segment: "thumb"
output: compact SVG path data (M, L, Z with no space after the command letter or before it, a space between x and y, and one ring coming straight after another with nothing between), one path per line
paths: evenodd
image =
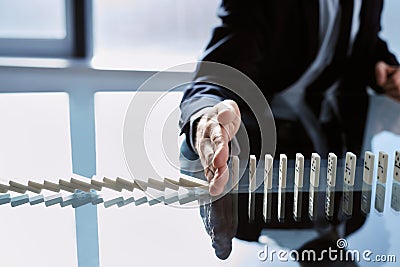
M386 83L387 79L388 69L389 66L385 63L382 61L381 61L377 63L375 67L375 72L377 85L382 86Z

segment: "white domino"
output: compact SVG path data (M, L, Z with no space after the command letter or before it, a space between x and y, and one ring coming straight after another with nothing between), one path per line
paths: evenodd
M311 160L310 179L310 184L314 187L319 187L320 173L320 160L321 162L320 156L316 153L312 153Z
M297 153L296 155L295 170L295 184L300 188L304 187L303 186L304 168L304 157L301 153Z
M281 154L280 156L279 173L279 188L286 188L287 172L287 157L285 154Z
M395 152L394 168L393 175L393 179L397 181L398 182L400 182L400 150Z
M268 189L272 189L273 171L273 158L270 154L266 154L265 156L264 175L264 188Z
M298 221L301 219L302 205L302 190L303 186L304 168L304 157L302 154L298 153L296 154L295 169L295 179L294 194L293 211L293 215L295 220Z
M347 152L346 155L345 165L344 174L344 182L349 186L354 186L355 179L356 163L357 158L356 155L350 152Z
M249 220L252 221L254 220L255 212L255 200L256 180L256 159L255 155L250 155L249 172L249 191L248 212Z
M237 156L233 156L232 159L232 183L233 189L234 191L238 191L239 187L239 163L240 165L239 157Z
M280 156L279 171L279 178L278 199L278 219L279 221L283 221L285 217L285 204L286 188L287 168L287 157L285 154L281 154Z
M375 209L381 214L384 210L385 202L387 174L388 162L388 154L387 154L383 152L379 152L378 164L377 175L376 189L375 196Z
M386 184L387 178L388 160L388 154L387 154L383 152L379 152L378 167L377 181L382 184Z
M328 157L327 176L327 185L333 187L335 187L336 183L337 169L337 156L333 153L329 153Z
M372 188L374 169L375 158L374 154L368 151L366 151L364 156L363 175L363 180L361 198L361 211L366 215L370 213L371 202Z
M271 206L270 208L271 202L271 193L268 191L272 190L273 169L273 158L270 154L266 154L265 156L264 169L264 189L263 210L263 217L265 222L271 219Z
M366 152L365 153L364 159L363 176L363 182L369 185L372 185L373 181L374 168L375 158L374 154L368 151Z
M310 178L309 197L309 206L308 213L311 220L316 220L318 191L320 176L320 160L321 162L320 156L316 153L312 153L311 158Z

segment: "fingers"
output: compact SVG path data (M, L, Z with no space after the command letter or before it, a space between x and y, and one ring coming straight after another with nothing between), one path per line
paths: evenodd
M229 155L229 138L227 132L224 127L219 124L214 126L210 135L210 138L213 146L214 152L213 165L215 168L219 168L223 166L228 161Z
M223 192L224 188L227 183L229 179L229 173L227 164L225 163L226 164L222 167L217 169L216 170L214 177L210 182L209 190L210 194L210 195L215 196L219 195Z
M241 122L240 113L239 109L236 103L232 100L225 100L215 106L217 115L217 120L220 124L224 126L227 131L229 138L229 140L231 140L238 130Z
M398 101L400 101L400 68L397 68L396 71L392 72L392 74L387 78L387 82L383 86L385 94L397 100Z
M382 61L381 61L377 63L375 67L375 72L377 85L381 86L382 87L386 82L387 78L387 74L386 70L388 66L387 64Z
M204 172L205 176L210 183L210 195L217 195L221 194L229 178L229 173L227 170L227 163L229 156L229 141L231 140L238 130L241 122L239 109L236 103L231 100L226 100L216 105L205 113L200 120L197 126L196 139L196 149L200 157L201 162L204 168Z

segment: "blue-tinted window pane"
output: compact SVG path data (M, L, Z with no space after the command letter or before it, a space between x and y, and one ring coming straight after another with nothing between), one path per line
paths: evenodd
M63 39L66 35L66 15L65 0L0 0L0 38L13 38L36 39Z

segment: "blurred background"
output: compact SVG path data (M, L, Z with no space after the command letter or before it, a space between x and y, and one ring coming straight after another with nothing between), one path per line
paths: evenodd
M0 178L2 182L13 179L24 183L33 178L55 180L76 173L89 177L95 174L129 177L122 150L122 129L126 108L139 85L156 72L175 65L196 60L207 43L213 27L219 23L216 13L219 0L23 0L0 0ZM238 266L259 264L256 253L262 246L234 240L234 252L227 262L217 261L197 209L182 210L161 206L147 206L104 209L86 206L78 209L40 206L30 207L25 205L14 209L8 206L0 206L0 255L3 266L125 266L135 264L139 266L157 266L161 265L192 266ZM391 162L396 144L400 144L400 131L398 125L399 104L381 96L371 95L370 117L364 147L375 152L383 150L389 153ZM399 10L400 0L385 0L382 22L382 37L388 41L390 49L400 58ZM169 82L193 70L184 70L164 76ZM377 120L381 111L391 109L393 117ZM171 98L171 105L178 106L181 95L179 91ZM161 92L165 89L161 81L153 90Z

